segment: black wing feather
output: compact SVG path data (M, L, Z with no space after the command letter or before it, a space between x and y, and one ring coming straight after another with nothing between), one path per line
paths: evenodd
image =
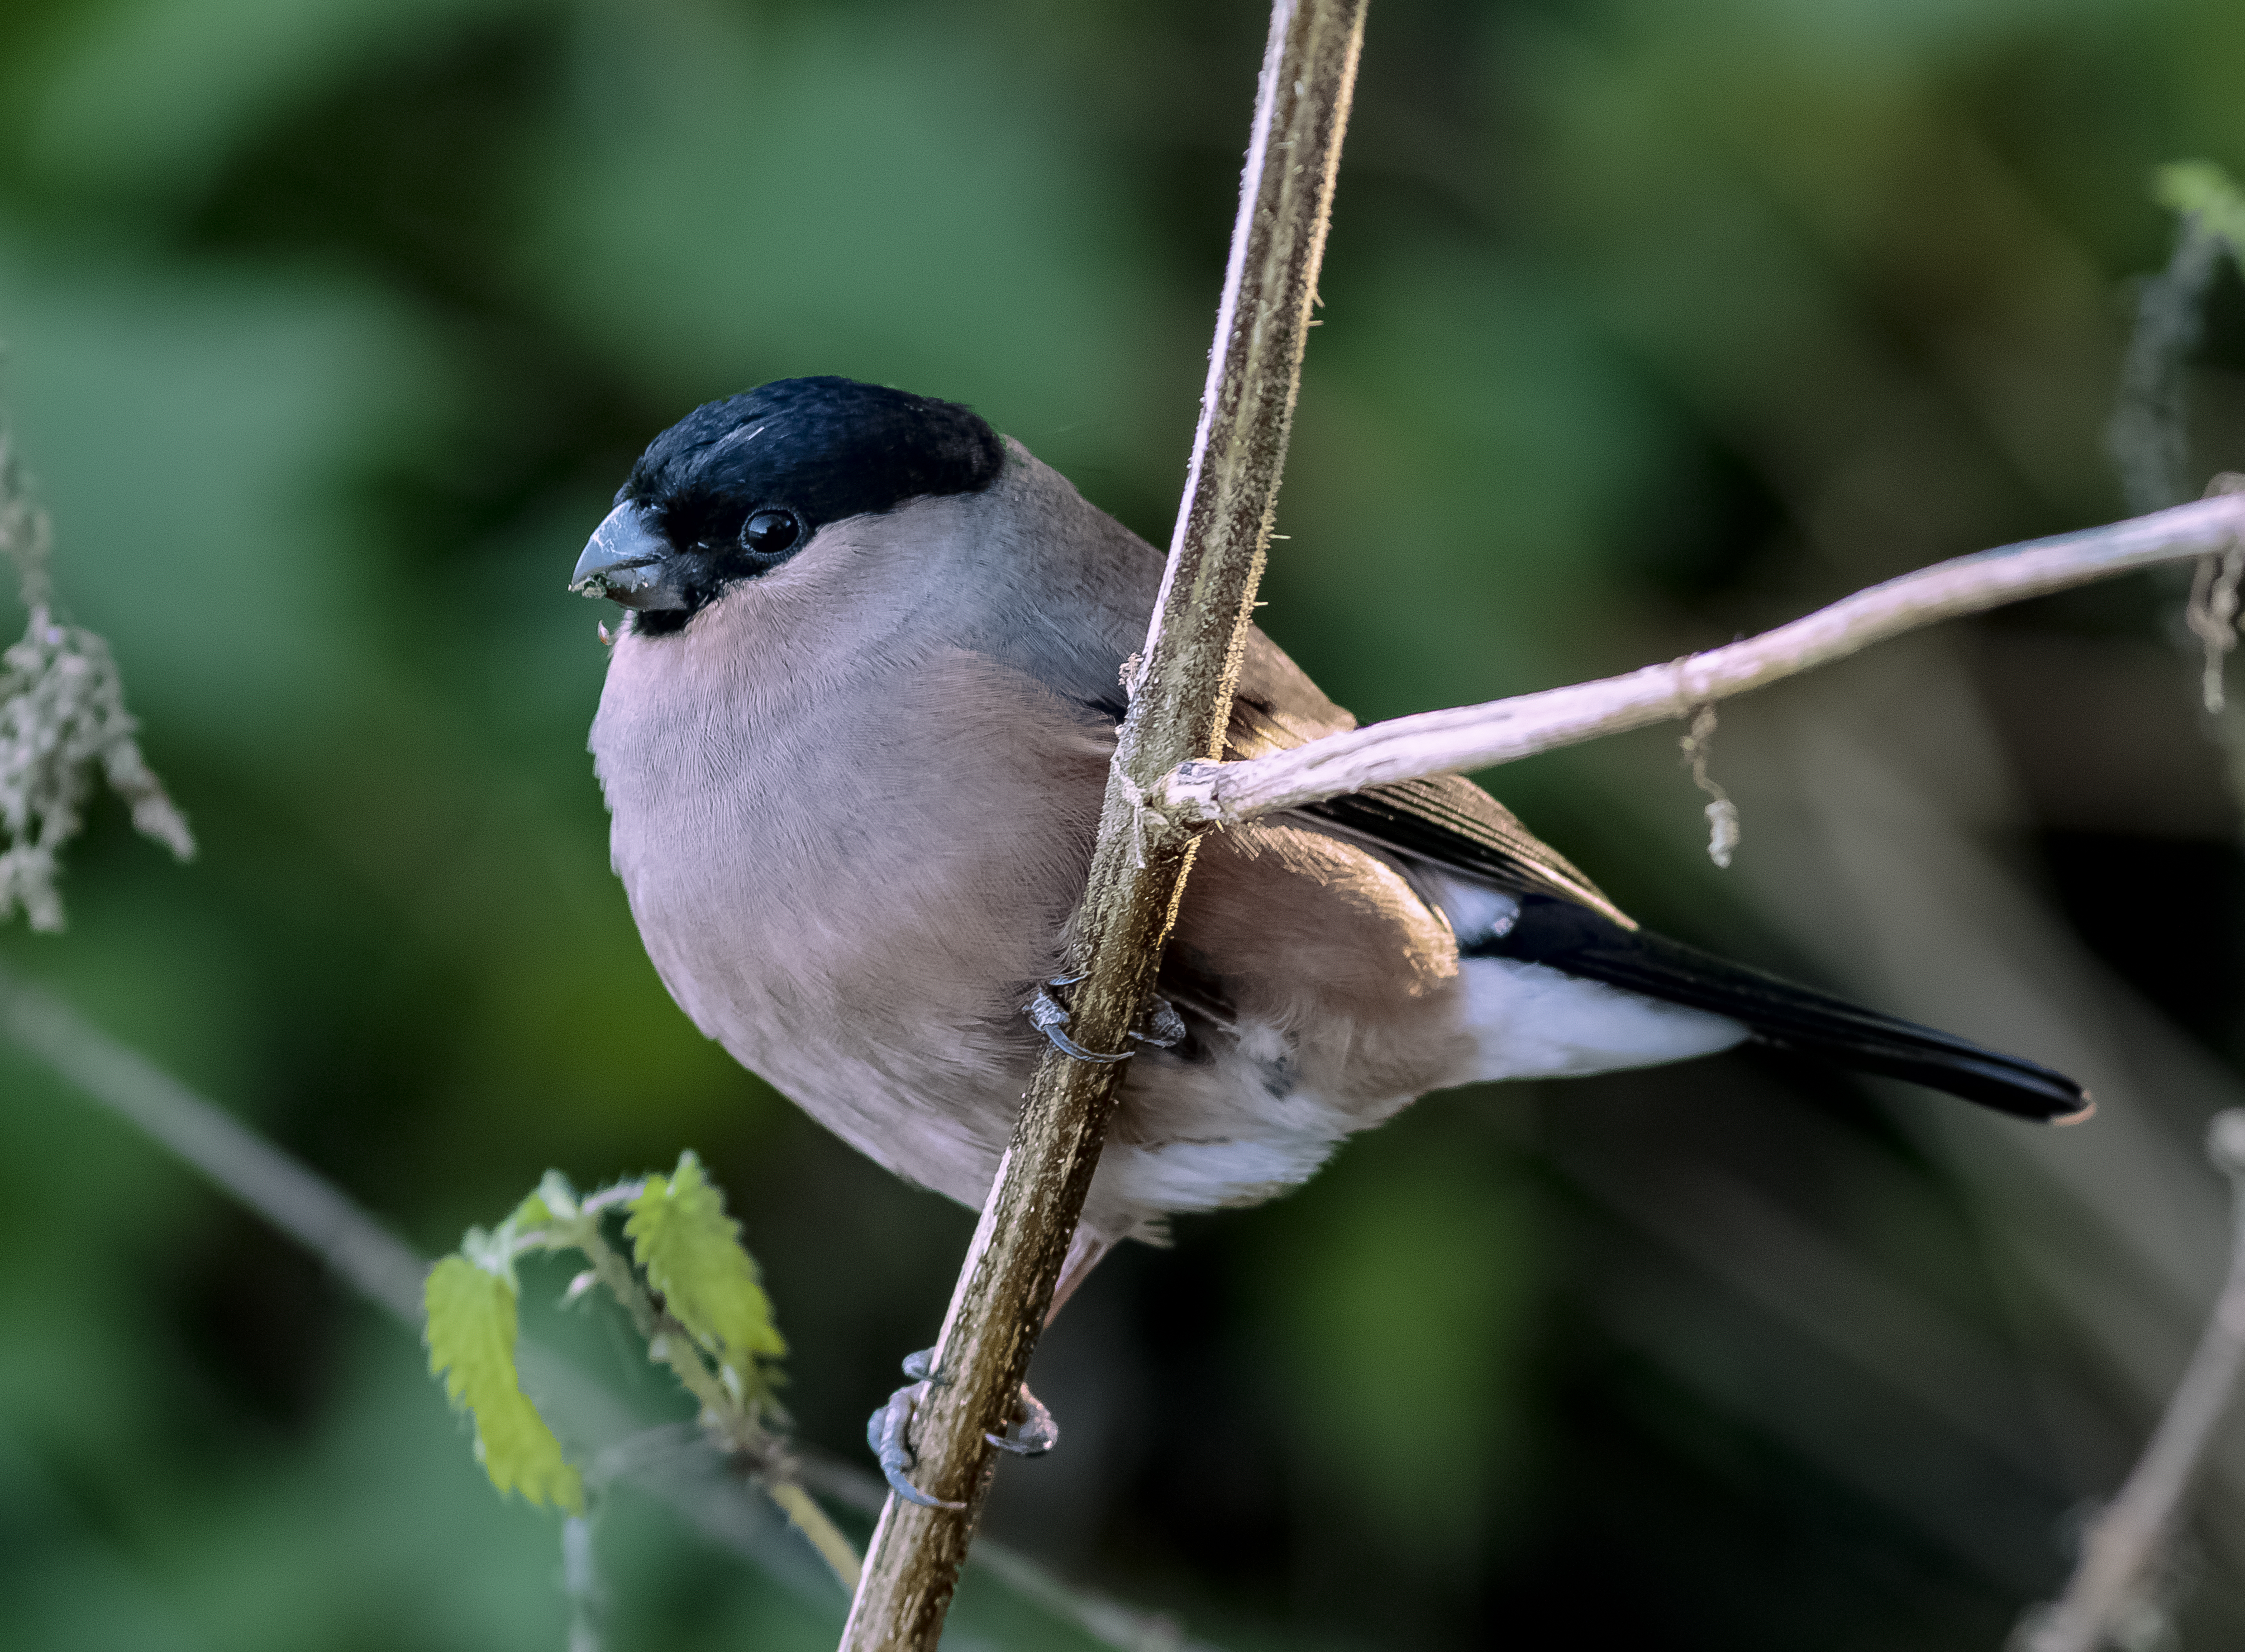
M2029 1061L1989 1050L1955 1036L1855 1005L1645 931L1622 930L1593 911L1565 901L1528 895L1511 929L1472 947L1472 955L1505 957L1543 965L1656 999L1720 1013L1745 1023L1762 1043L1817 1054L1847 1067L1911 1080L2015 1115L2042 1121L2079 1117L2092 1105L2086 1091L2072 1079Z

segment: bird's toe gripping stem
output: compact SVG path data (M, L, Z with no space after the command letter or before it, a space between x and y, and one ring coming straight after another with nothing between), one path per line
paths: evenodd
M1119 1063L1137 1053L1129 1048L1112 1053L1095 1052L1079 1045L1064 1031L1072 1015L1055 994L1058 991L1079 983L1085 978L1080 975L1055 978L1041 986L1026 1008L1031 1022L1058 1049L1073 1059L1102 1065ZM1144 1030L1133 1029L1128 1035L1134 1043L1169 1049L1183 1040L1186 1034L1186 1026L1172 1005L1156 998L1143 1018Z
M893 1391L886 1403L873 1412L868 1421L867 1438L886 1482L899 1497L924 1507L962 1509L967 1506L962 1501L941 1500L923 1492L906 1477L915 1460L908 1433L917 1402L939 1378L933 1369L933 1348L909 1355L903 1362L903 1372L913 1381Z
M1030 1391L1026 1382L1021 1385L1014 1415L1004 1434L986 1432L985 1439L994 1447L1017 1456L1038 1456L1051 1451L1059 1442L1059 1428L1051 1412Z
M902 1362L905 1374L913 1380L893 1391L887 1402L871 1415L866 1433L885 1479L899 1497L925 1507L964 1509L966 1503L932 1497L907 1478L915 1460L908 1433L917 1404L931 1385L944 1380L933 1371L933 1349L917 1351ZM1017 1456L1034 1456L1050 1451L1057 1443L1060 1432L1052 1414L1022 1384L1012 1420L1004 1434L985 1433L990 1445Z

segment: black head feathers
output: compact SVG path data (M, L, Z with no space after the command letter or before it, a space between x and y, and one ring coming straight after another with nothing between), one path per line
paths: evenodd
M979 491L996 477L1003 465L1004 448L995 431L970 409L959 404L831 376L778 381L697 409L653 441L616 498L646 506L661 517L729 507L736 518L724 535L729 538L742 513L759 508L790 510L801 518L806 536L827 523L886 510L915 497Z
M679 570L683 608L635 615L635 627L651 633L678 629L728 582L760 574L783 561L827 524L890 510L914 498L980 491L997 477L1004 466L1004 443L987 422L963 405L832 376L777 381L696 410L654 440L634 466L616 502L638 505L648 522L690 566Z

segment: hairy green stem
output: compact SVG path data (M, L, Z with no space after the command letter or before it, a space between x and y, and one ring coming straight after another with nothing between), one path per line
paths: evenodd
M1195 834L1147 810L1145 794L1183 761L1218 755L1272 523L1362 35L1364 0L1281 0L1274 6L1234 234L1183 509L1109 777L1087 893L1070 925L1071 1037L1089 1049L1119 1052L1150 998L1163 944L1191 860ZM936 1645L994 1465L989 1434L1005 1431L1065 1262L1122 1075L1122 1064L1087 1063L1052 1049L1041 1060L959 1279L915 1425L918 1485L955 1507L926 1507L892 1496L883 1511L842 1644L848 1652L927 1652Z

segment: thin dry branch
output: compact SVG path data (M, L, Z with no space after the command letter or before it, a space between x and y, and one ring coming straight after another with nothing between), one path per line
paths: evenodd
M1775 682L1926 626L2151 566L2204 558L2245 538L2245 497L2211 498L2110 525L1965 556L1875 586L1760 636L1621 676L1475 705L1403 716L1242 762L1191 760L1164 778L1149 796L1154 807L1179 824L1227 824L1392 782L1500 764L1649 724L1689 717L1700 707Z
M1271 525L1362 32L1364 0L1278 0L1273 13L1211 363L1182 512L1113 764L1087 895L1070 927L1071 1037L1081 1049L1121 1053L1150 997L1170 916L1191 860L1194 834L1144 809L1144 791L1185 759L1218 754ZM876 1530L843 1644L851 1652L923 1652L935 1647L994 1456L986 1435L1006 1429L1082 1209L1123 1064L1087 1062L1050 1048L1040 1064L959 1279L915 1424L916 1483L951 1507L924 1507L892 1496Z
M0 1034L146 1133L242 1203L322 1258L357 1290L416 1327L421 1324L426 1262L314 1172L291 1158L132 1048L94 1028L64 1001L0 968Z
M2061 1599L2031 1619L2013 1642L2018 1652L2095 1652L2110 1643L2138 1644L2141 1637L2127 1634L2131 1616L2159 1614L2156 1573L2175 1528L2181 1504L2206 1454L2215 1429L2231 1406L2245 1358L2245 1111L2229 1110L2216 1116L2208 1133L2208 1154L2233 1184L2233 1246L2229 1273L2194 1353L2146 1450L2118 1495L2087 1528L2076 1568Z

